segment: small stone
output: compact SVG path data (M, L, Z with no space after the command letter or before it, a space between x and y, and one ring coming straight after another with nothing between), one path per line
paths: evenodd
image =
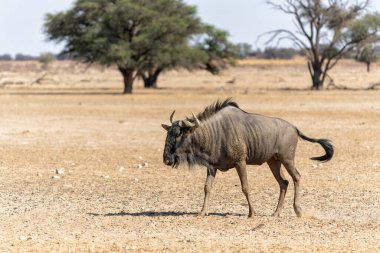
M370 148L371 147L367 145L366 148L367 149L369 150Z
M20 235L19 240L24 241L26 241L28 238L25 236L21 236Z
M56 175L51 178L57 180L59 179L61 179L59 178L61 177Z
M136 164L135 167L139 169L141 169L143 167L142 164Z
M137 157L141 160L143 159L142 156Z
M141 164L143 167L148 167L148 163L145 162Z
M73 171L71 170L68 171L69 174L73 174Z
M138 182L140 180L138 178L134 178L135 182Z
M315 164L312 165L313 168L317 168L319 166Z
M42 177L42 173L38 172L37 175L38 177Z
M124 166L122 166L119 168L119 172L121 172L125 169Z
M64 168L57 168L56 170L56 174L64 174L65 172Z
M109 175L104 175L106 176L100 176L103 178L108 179L109 177Z

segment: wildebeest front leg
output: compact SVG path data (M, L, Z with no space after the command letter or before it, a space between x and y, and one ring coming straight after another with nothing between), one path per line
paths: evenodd
M218 171L214 168L210 167L208 168L207 169L207 175L206 182L204 188L205 195L204 200L203 206L201 211L199 214L199 216L203 216L208 215L208 210L210 194L211 193L212 185L216 175L216 171Z
M252 217L253 214L255 214L250 197L250 191L247 176L247 172L246 165L245 161L237 164L236 165L236 169L240 179L241 183L242 190L247 200L249 208L249 213L248 217Z
M283 208L284 202L285 197L288 185L289 182L286 180L282 174L281 169L281 163L280 161L273 158L267 161L267 162L275 178L279 185L280 189L280 193L277 207L273 215L277 217L280 216Z

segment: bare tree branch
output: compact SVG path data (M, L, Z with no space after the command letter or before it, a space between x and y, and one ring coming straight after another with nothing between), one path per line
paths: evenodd
M308 47L301 39L296 36L296 34L288 30L284 29L279 29L277 30L272 31L259 35L257 40L261 39L263 36L272 34L272 36L265 42L263 42L267 45L271 43L274 40L282 33L283 33L287 34L292 41L294 41L299 42L297 43L303 46L300 48L306 48Z
M344 0L330 0L326 1L318 0L285 0L282 4L275 1L269 0L265 1L274 8L293 17L293 22L295 27L295 31L284 29L279 29L260 35L258 39L265 35L270 35L269 39L265 43L266 45L276 42L278 46L282 40L288 40L294 43L298 47L305 51L308 59L308 69L313 81L313 88L318 89L322 86L329 72L342 58L346 54L362 41L375 35L368 32L361 37L355 38L351 38L349 33L350 25L368 7L370 0L358 0L352 5L352 1Z

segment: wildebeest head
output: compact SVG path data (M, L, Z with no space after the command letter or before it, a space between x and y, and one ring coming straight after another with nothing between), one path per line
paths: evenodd
M163 162L167 165L171 166L176 167L183 162L187 161L189 165L194 163L194 157L192 151L191 144L191 136L194 131L200 124L200 123L196 116L193 113L193 119L179 120L173 122L173 117L175 112L174 110L170 117L171 126L163 124L162 123L162 127L167 131L167 134L163 156Z

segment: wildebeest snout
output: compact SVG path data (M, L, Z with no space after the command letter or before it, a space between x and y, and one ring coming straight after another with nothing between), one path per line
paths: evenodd
M174 156L164 156L164 157L163 161L165 165L172 166L174 163Z
M170 159L169 158L165 158L164 160L164 164L169 165L170 165Z

